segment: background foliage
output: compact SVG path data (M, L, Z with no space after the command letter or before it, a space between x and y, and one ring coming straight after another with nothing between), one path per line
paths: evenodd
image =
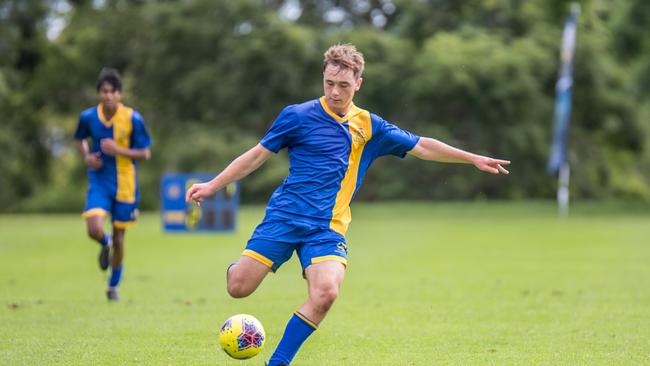
M71 142L79 111L96 103L94 80L103 65L120 68L125 80L125 102L141 111L154 138L153 159L140 166L144 209L157 207L159 177L170 171L217 171L258 141L283 106L320 96L322 52L334 42L352 42L364 53L367 63L363 86L356 103L417 134L431 136L463 148L513 160L512 175L506 179L476 172L462 166L422 163L413 158L380 160L370 171L359 197L363 199L425 199L542 198L554 196L555 179L546 175L561 30L569 5L566 1L480 0L378 0L356 1L264 0L221 1L209 0L172 1L118 0L0 0L0 211L75 211L82 207L86 179L84 167ZM650 33L645 30L650 22L650 3L643 0L583 0L579 23L571 136L572 195L578 198L623 197L650 201ZM286 174L286 156L282 152L244 182L244 201L263 202Z

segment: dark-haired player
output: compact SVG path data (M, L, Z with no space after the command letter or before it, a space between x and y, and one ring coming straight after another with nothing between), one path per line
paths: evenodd
M137 160L149 159L151 140L145 127L143 118L137 111L121 104L122 81L116 69L104 68L99 74L96 85L99 105L86 109L81 113L76 131L74 135L80 152L88 166L89 186L87 193L85 209L82 215L87 221L88 236L100 244L99 266L104 271L111 265L111 273L106 294L109 300L119 300L118 288L123 272L123 265L125 229L134 225L136 219L139 196L137 169ZM112 233L104 232L104 217L111 215Z

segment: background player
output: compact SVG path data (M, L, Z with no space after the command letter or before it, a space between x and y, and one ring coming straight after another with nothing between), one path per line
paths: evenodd
M118 72L114 69L104 68L99 74L96 85L99 105L86 109L81 113L74 137L77 141L78 148L88 166L89 186L83 216L87 223L88 235L101 245L99 260L100 268L105 271L111 262L111 272L107 292L108 300L119 300L118 288L123 272L123 265L125 229L134 225L136 219L139 196L137 169L137 160L151 158L150 148L151 140L145 127L143 118L137 111L121 104L122 83ZM113 234L104 232L104 219L107 214L111 215ZM92 143L88 144L88 137Z
M250 295L270 271L275 271L296 252L300 260L308 286L308 299L292 316L281 340L270 360L269 366L289 364L302 344L322 321L337 297L347 265L347 246L344 235L351 220L350 203L371 163L380 156L389 155L403 157L408 153L424 160L472 164L479 169L494 174L508 174L502 165L508 165L509 161L495 159L462 151L431 138L421 138L389 123L380 117L355 106L352 101L356 91L361 88L364 63L363 56L351 45L336 45L326 51L323 66L324 97L285 108L258 145L236 159L221 173L209 182L192 185L185 198L200 203L203 198L210 196L229 183L246 176L263 164L270 155L286 147L289 151L290 165L289 175L271 197L263 222L256 228L239 261L230 266L227 271L227 288L230 295L237 298Z

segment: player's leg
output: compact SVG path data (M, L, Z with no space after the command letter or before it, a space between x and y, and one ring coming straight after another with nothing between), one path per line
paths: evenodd
M101 245L105 245L105 236L104 229L104 224L105 214L99 214L92 216L86 216L87 229L87 233L90 238L96 241Z
M317 325L321 323L324 318L338 296L340 288L344 278L345 270L345 266L338 261L325 261L310 266L306 268L305 273L308 284L308 291L309 295L307 301L299 308L298 312L302 314Z
M118 288L121 282L124 269L123 261L125 250L125 233L126 229L134 226L136 221L137 207L137 203L127 203L114 201L112 210L113 240L111 262L111 272L108 283L107 296L109 300L119 300Z
M124 257L124 253L125 229L118 228L114 227L113 230L113 254L111 257L111 263L112 267L117 267L121 265Z
M123 265L124 249L125 229L113 227L113 243L111 261L111 274L110 274L107 292L107 296L109 300L119 300L118 287L121 281L124 267Z
M82 217L86 219L88 236L99 243L101 247L99 258L99 265L102 270L106 270L109 265L109 254L112 238L109 233L104 232L104 220L106 216L110 211L111 205L107 192L98 187L93 187L92 184L87 193L86 204Z
M98 242L101 246L100 252L98 258L99 265L101 270L105 270L108 268L110 259L110 250L112 243L112 236L108 233L104 232L104 215L98 215L94 216L86 217L88 236Z
M336 299L347 267L347 244L344 236L329 229L312 231L303 245L297 250L309 288L308 299L298 311L314 323L319 325Z
M271 270L270 267L263 263L246 255L242 255L238 262L231 264L227 271L227 292L234 298L242 298L247 296L254 292Z
M269 362L269 366L289 365L304 341L315 331L326 315L338 296L339 290L344 278L345 266L340 260L328 260L310 265L304 270L308 283L308 299L294 314L288 323L282 338Z
M292 256L295 246L294 242L300 239L296 234L296 227L285 221L271 220L265 220L257 226L238 262L231 264L227 270L227 291L234 298L243 298L254 292L270 271L274 272Z

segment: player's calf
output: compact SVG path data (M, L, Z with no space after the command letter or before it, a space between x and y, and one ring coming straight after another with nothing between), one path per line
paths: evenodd
M87 226L87 233L90 238L98 242L104 246L107 238L106 237L103 226L104 220L103 216L91 216L86 218Z
M99 228L89 226L87 230L87 233L90 238L98 242L102 241L105 235L103 228L99 227Z
M99 265L101 270L105 270L108 268L110 260L110 250L112 243L112 237L110 234L103 232L102 222L98 220L88 220L87 232L89 237L99 243L101 247L100 252L98 258Z

